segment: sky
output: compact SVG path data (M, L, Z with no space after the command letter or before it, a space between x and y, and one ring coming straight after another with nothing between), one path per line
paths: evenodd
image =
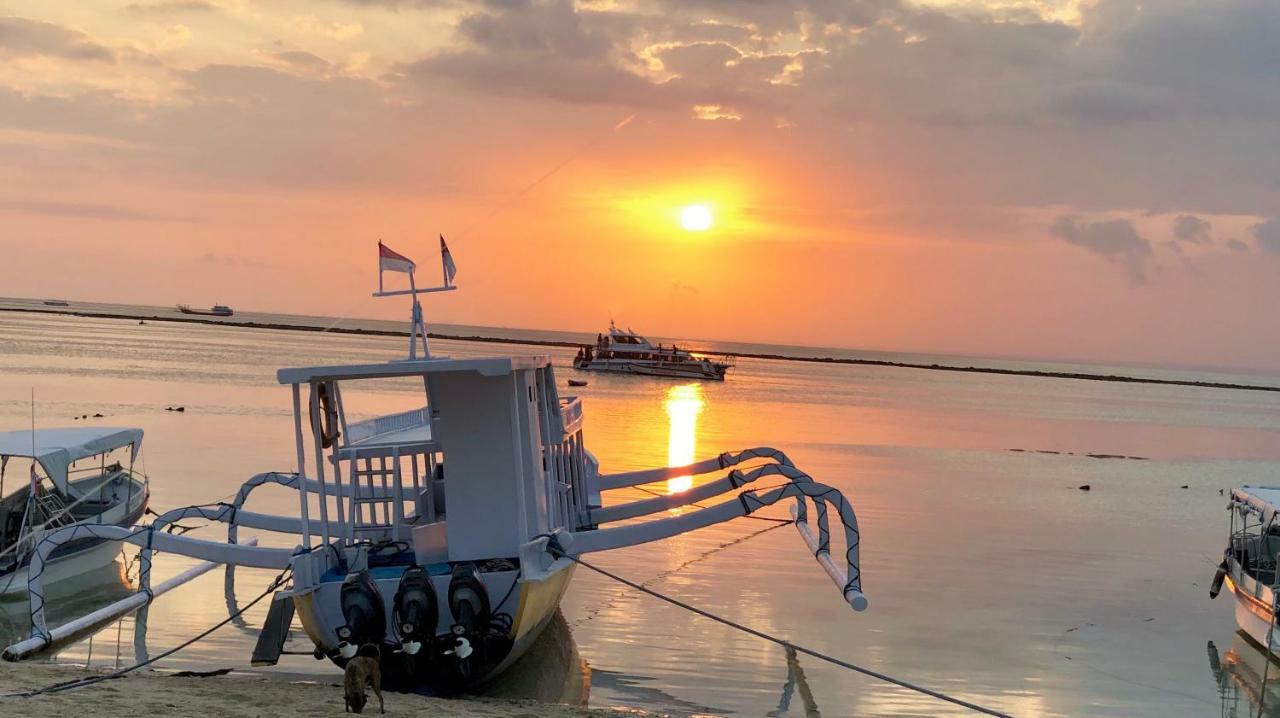
M1280 371L1280 31L1280 4L1266 0L651 0L0 0L0 295L155 304L228 304L243 310L393 318L406 312L399 300L372 300L379 238L436 277L438 234L448 238L461 291L427 298L429 321L598 332L612 318L652 335L878 349ZM706 231L685 231L679 215L690 204L706 207L714 221Z

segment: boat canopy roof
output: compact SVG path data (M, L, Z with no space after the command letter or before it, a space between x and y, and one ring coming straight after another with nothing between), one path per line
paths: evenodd
M12 457L31 458L38 462L61 492L69 492L68 472L72 463L78 460L102 454L128 446L135 455L140 447L144 431L138 428L76 427L41 429L36 431L34 441L30 430L0 432L0 455L6 460Z
M441 358L356 365L338 365L292 368L282 368L276 373L280 384L301 384L315 381L401 377L452 372L475 372L485 376L500 376L524 369L537 369L550 364L550 358L544 355L525 357L495 357L460 359Z
M1232 504L1242 510L1255 512L1260 516L1263 523L1270 523L1275 516L1280 503L1280 487L1270 486L1246 486L1232 489Z

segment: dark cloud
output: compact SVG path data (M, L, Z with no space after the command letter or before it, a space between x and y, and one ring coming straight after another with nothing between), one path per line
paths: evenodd
M868 28L880 21L897 15L903 6L896 0L663 0L659 3L665 12L711 19L732 24L750 25L764 35L775 35L802 32L810 36L821 33L828 25L855 30Z
M1147 278L1152 252L1151 243L1140 236L1129 221L1120 219L1095 222L1083 222L1073 216L1059 216L1049 228L1050 235L1093 252L1125 267L1131 279L1136 283L1144 283Z
M95 41L85 33L50 23L16 17L2 17L0 21L0 56L18 57L23 56L47 56L82 61L115 62L116 56L111 50Z
M1241 252L1247 252L1249 249L1248 245L1244 242L1238 239L1232 238L1225 243L1228 248L1234 251Z
M1173 233L1177 240L1194 244L1209 244L1212 240L1210 232L1211 228L1210 222L1193 215L1179 215L1174 221Z
M1250 230L1257 242L1259 247L1265 251L1272 252L1280 252L1280 217L1274 217L1266 221L1252 226Z
M584 19L590 15L578 11L570 0L552 0L544 2L524 2L492 3L493 10L466 15L457 26L459 36L481 49L499 54L524 54L552 56L576 60L586 59L600 61L606 60L614 46L609 37L588 27Z

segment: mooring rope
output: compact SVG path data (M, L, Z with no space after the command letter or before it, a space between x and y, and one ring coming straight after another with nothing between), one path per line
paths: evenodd
M989 708L886 674L804 647L733 621L669 596L606 570L565 552L554 539L549 542L548 549L554 556L563 557L611 579L673 605L740 631L795 651L894 685L914 691L936 699L954 704L976 712L1000 718L1013 718L1008 714Z
M190 639L153 657L128 667L106 674L65 681L41 688L29 691L6 694L0 697L7 698L29 698L44 694L61 692L91 685L104 681L118 678L169 656L203 639L230 622L279 588L289 577L292 569L284 569L271 583L266 590L223 620Z

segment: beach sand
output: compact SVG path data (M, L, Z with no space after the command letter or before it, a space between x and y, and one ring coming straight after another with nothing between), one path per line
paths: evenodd
M212 677L181 677L143 669L129 675L74 690L28 698L0 698L0 715L89 716L95 718L109 716L184 715L235 718L344 715L343 691L339 681L292 682L284 679L232 674ZM520 701L485 698L442 699L385 692L386 715L423 715L447 717L510 718L618 716L618 710L598 710L526 700ZM48 663L0 664L0 695L29 690L94 674L77 666ZM364 714L378 715L376 698L370 693L371 701ZM626 710L628 716L650 715L639 711Z

